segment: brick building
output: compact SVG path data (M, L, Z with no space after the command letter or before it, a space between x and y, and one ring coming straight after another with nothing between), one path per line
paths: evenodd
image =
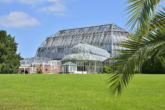
M40 69L42 70L43 74L58 74L60 71L60 66L61 64L59 60L53 60L46 58L33 57L33 58L24 59L20 61L21 65L19 68L19 74L37 74Z

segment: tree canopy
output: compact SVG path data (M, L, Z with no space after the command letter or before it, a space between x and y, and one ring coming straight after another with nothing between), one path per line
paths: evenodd
M21 60L20 54L18 54L16 53L17 49L18 42L17 44L15 41L15 37L11 37L11 35L7 35L7 32L3 30L1 30L0 33L0 72L1 74L10 73L10 74L14 73L18 73L19 68L20 64L20 58Z

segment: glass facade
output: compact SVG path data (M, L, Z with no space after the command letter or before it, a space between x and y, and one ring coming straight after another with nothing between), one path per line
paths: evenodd
M92 26L79 27L77 28L65 29L61 30L55 34L51 36L46 38L44 42L40 45L38 49L37 48L36 57L38 57L49 58L53 60L60 60L64 58L64 56L65 56L71 53L71 50L70 50L73 46L77 45L81 42L83 42L101 47L113 56L115 56L119 53L116 53L115 49L120 49L122 50L126 48L123 48L118 46L118 45L120 42L128 38L125 36L129 33L127 31L120 27L115 24L111 23L112 24L104 24ZM94 53L96 53L95 50L90 50ZM101 53L99 54L104 54L100 51L96 51L99 52ZM86 49L81 49L84 50ZM86 51L88 51L87 49Z
M33 58L29 58L21 60L20 63L21 66L25 66L38 65L42 64L47 65L55 65L60 66L61 64L62 63L58 60L52 60L48 58L34 57Z
M62 64L61 68L61 72L66 73L80 73L84 74L97 73L102 73L103 71L103 61L104 61L110 57L110 54L105 50L101 48L90 45L85 43L81 43L71 48L71 54L67 55L61 60Z
M103 62L101 61L69 61L72 62L74 65L69 64L71 65L67 65L65 64L69 62L63 62L61 69L61 72L64 73L70 73L75 72L75 73L79 71L82 72L89 74L92 73L102 73L103 72L102 68L103 66ZM68 67L67 69L66 71L66 67Z

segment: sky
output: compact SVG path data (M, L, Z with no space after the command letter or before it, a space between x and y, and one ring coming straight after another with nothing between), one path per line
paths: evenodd
M126 25L125 19L128 17L124 15L127 13L124 10L126 7L125 3L124 5L125 0L0 0L0 30L6 30L8 35L9 33L13 38L15 35L15 39L18 44L17 54L18 53L20 53L22 58L30 58L35 56L37 49L46 38L56 33L60 30L70 28L80 27L94 25L104 24L109 23L113 23L119 26L120 27L125 28L125 23Z

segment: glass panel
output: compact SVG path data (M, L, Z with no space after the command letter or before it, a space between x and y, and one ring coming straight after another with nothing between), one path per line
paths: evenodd
M77 71L83 71L83 66L77 66Z
M98 60L96 63L96 66L100 66L100 62Z
M62 53L63 51L64 53L64 48L58 48L58 52Z
M62 67L62 72L64 72L64 67Z
M83 66L84 65L84 61L80 61L80 65Z
M80 65L80 61L77 61L77 65Z
M90 66L94 66L95 64L94 60L93 62L92 60L90 63Z
M70 72L72 72L76 71L76 66L70 66Z

